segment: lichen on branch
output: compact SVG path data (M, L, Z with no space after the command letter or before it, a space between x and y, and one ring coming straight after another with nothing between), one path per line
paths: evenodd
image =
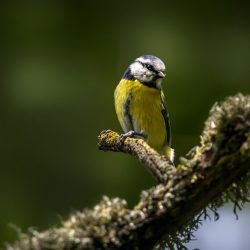
M142 192L137 205L132 209L127 208L126 201L118 198L111 199L106 197L92 209L86 209L82 212L75 212L58 227L54 227L42 232L32 231L20 235L20 239L13 244L7 246L7 250L15 250L66 249L149 249L165 236L166 244L170 248L176 245L180 250L182 246L181 235L189 239L192 229L196 228L200 220L198 215L198 222L194 224L194 218L198 213L205 214L204 210L210 203L210 208L216 212L216 208L231 200L238 208L249 199L250 140L250 96L237 95L230 97L220 104L215 104L211 110L201 137L201 142L186 160L181 162L176 168L172 167L165 158L157 153L146 144L143 140L128 138L123 143L118 139L119 135L109 130L101 132L99 145L100 149L127 153L132 155L161 183L148 190Z
M167 182L167 171L175 168L169 161L168 161L164 155L161 155L147 144L144 140L140 139L132 138L127 138L123 141L120 140L119 134L113 131L109 130L105 130L100 133L99 137L99 141L98 145L100 150L107 151L122 152L130 154L136 158L150 173L158 182Z

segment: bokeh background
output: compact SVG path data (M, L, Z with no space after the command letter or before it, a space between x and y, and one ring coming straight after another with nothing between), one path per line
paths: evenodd
M128 200L128 206L132 207L136 202L142 189L146 189L155 184L146 171L128 155L100 152L97 148L97 134L104 129L111 129L121 131L115 115L113 104L113 92L128 64L137 57L144 54L153 54L160 57L167 65L167 76L164 82L164 89L171 118L173 137L173 146L176 150L177 159L198 143L203 124L213 103L240 92L247 94L250 92L250 23L249 6L240 1L187 1L182 3L170 1L126 1L2 1L0 11L0 59L1 73L0 96L0 160L1 164L0 185L0 242L13 241L16 237L16 232L9 225L16 225L25 231L29 226L41 230L58 223L74 210L92 206L99 201L104 194L113 197L118 196ZM203 235L215 235L209 242L215 243L224 236L220 249L230 249L223 245L228 239L228 228L234 228L242 237L244 230L242 217L236 222L230 205L222 209L222 213L231 215L228 223L213 223L221 233L216 235L211 233L211 228L205 224L198 233L198 239L195 246L204 249L209 249ZM239 249L243 249L250 237L238 238L235 233L230 239L235 241ZM249 218L250 214L246 208L245 216Z

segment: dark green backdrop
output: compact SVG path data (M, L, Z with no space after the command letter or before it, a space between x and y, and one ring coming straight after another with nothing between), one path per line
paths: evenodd
M15 231L7 225L11 222L25 230L31 225L42 230L66 217L71 211L94 205L103 195L125 197L131 207L138 199L140 191L149 187L155 183L145 170L128 155L100 152L97 148L97 136L100 131L108 128L121 131L115 115L113 104L113 92L128 64L137 57L143 54L153 54L160 57L167 65L167 76L164 82L164 89L171 118L173 135L173 143L177 157L184 154L193 146L199 142L199 136L211 105L216 101L239 92L250 93L250 34L249 30L250 18L248 6L236 1L222 3L218 1L198 1L174 4L170 1L128 1L45 1L1 3L0 18L1 69L0 102L0 144L1 150L0 199L0 242L11 241L16 237Z

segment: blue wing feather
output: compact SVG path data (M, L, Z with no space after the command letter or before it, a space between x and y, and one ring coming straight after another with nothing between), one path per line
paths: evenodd
M161 92L161 111L164 118L166 129L166 142L169 147L171 147L171 128L169 115L166 104L164 94L165 93Z

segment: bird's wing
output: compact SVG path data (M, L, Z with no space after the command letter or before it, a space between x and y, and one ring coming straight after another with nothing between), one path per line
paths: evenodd
M124 131L127 132L133 130L134 130L133 121L130 111L131 99L131 95L128 95L123 107L123 111L122 126Z
M166 137L166 141L168 146L171 147L171 130L169 114L167 109L164 95L163 91L161 91L161 111L164 118L166 129L166 133L167 133Z

